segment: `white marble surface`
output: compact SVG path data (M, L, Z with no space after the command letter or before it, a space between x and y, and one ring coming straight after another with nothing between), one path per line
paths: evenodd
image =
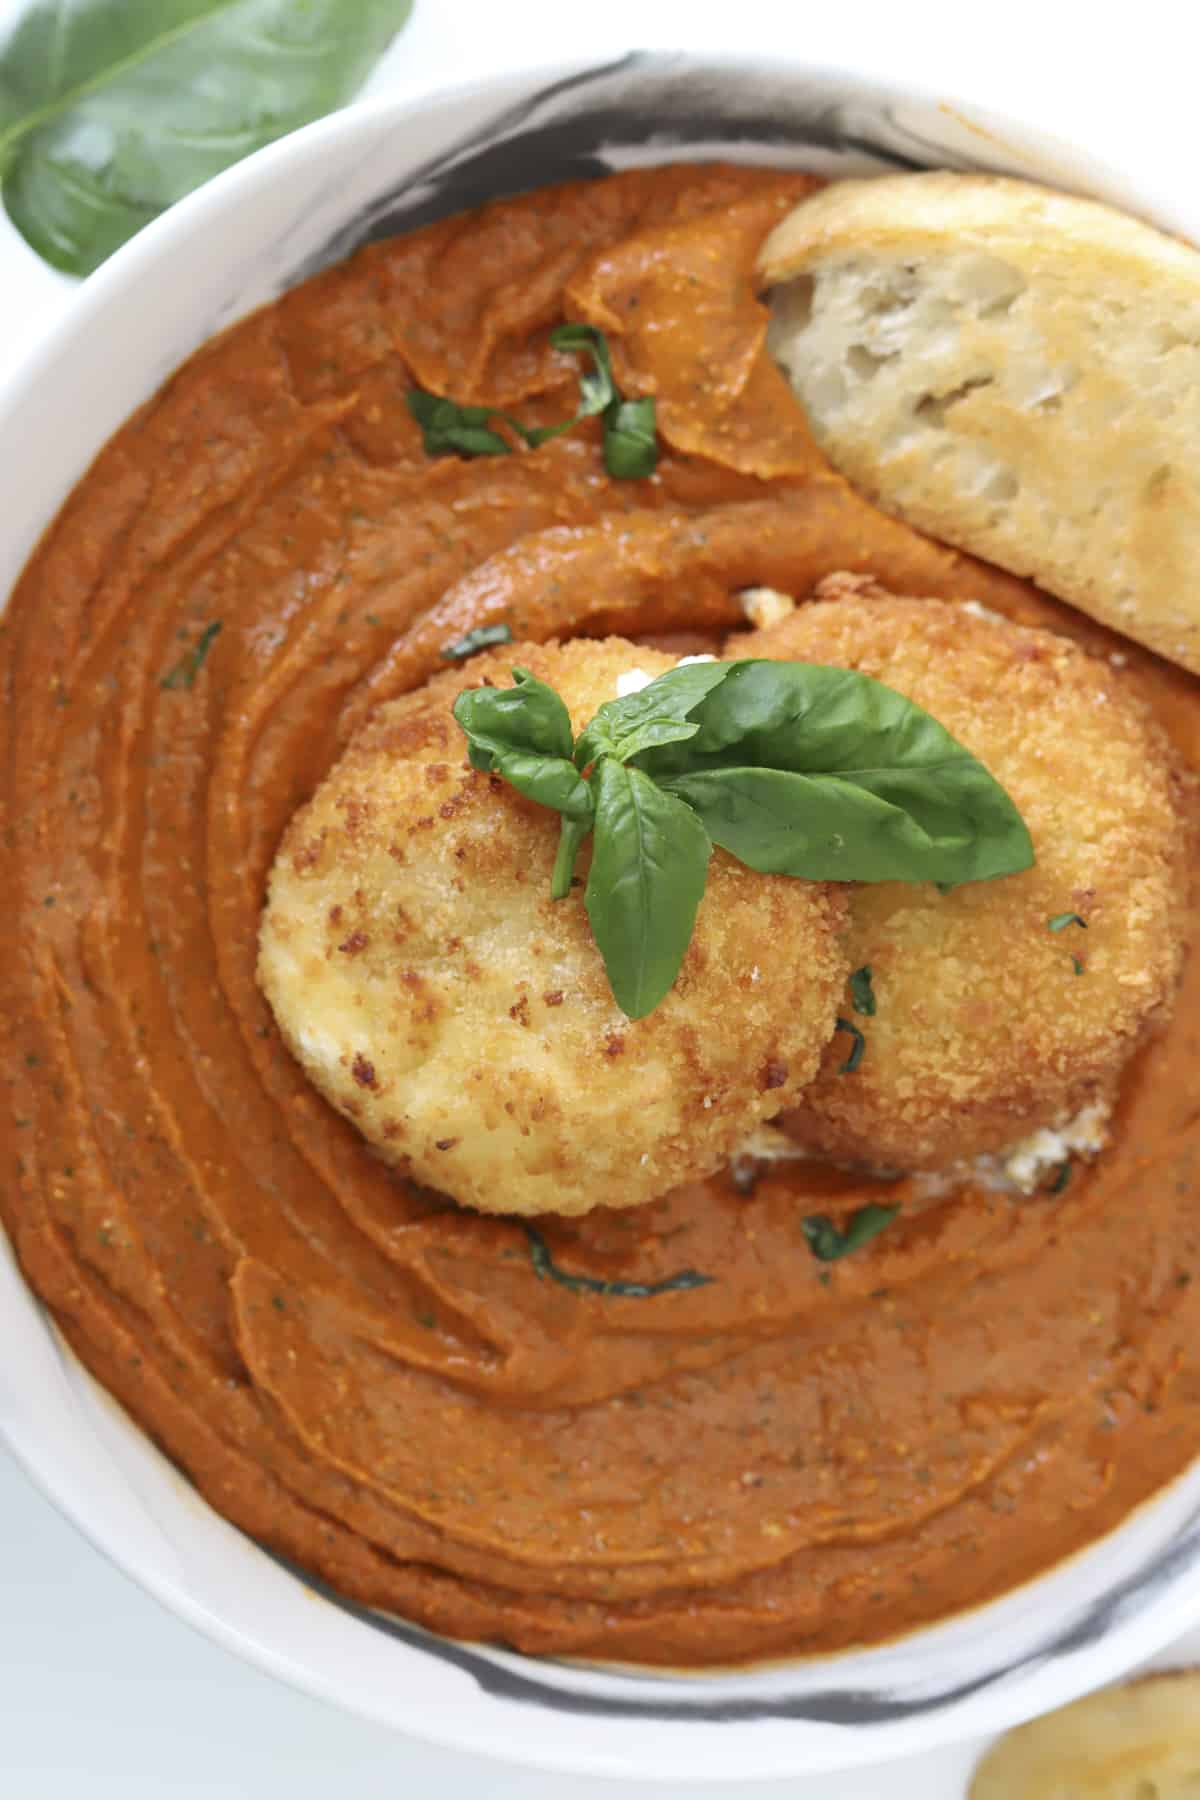
M193 1634L112 1568L55 1512L0 1449L0 1797L17 1800L161 1800L161 1796L309 1800L336 1788L366 1800L402 1793L436 1794L451 1800L602 1800L617 1788L632 1800L682 1800L697 1789L541 1775L415 1744L293 1693ZM955 0L914 0L905 8L870 0L814 18L777 0L739 0L736 9L695 6L694 0L605 0L602 12L529 0L418 0L416 18L372 81L373 89L418 87L487 73L519 62L644 45L760 49L775 42L830 66L849 61L1047 122L1132 171L1194 166L1200 133L1194 102L1194 60L1173 0L1142 0L1134 35L1127 11L1108 22L1089 0L1015 0L988 22ZM961 1800L978 1745L852 1775L766 1786L808 1800ZM69 299L70 285L46 270L0 218L0 378L21 359ZM1168 1653L1168 1661L1200 1657L1200 1631ZM720 1800L747 1790L723 1785L703 1790ZM0 0L0 27L20 1Z

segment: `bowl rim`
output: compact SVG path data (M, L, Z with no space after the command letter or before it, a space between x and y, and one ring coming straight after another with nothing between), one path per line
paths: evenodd
M478 99L496 107L504 99L605 65L600 55L525 61L498 74L430 86L417 76L399 80L389 92L362 100L255 153L177 204L121 249L73 295L40 341L0 384L0 430L31 396L67 346L83 338L113 300L135 288L144 273L165 267L176 244L209 234L238 203L271 193L293 165L312 166L325 144ZM553 1772L699 1783L731 1779L731 1766L713 1767L701 1732L694 1767L680 1756L682 1734L674 1729L670 1762L655 1767L632 1762L616 1743L606 1750L560 1751L479 1726L467 1736L420 1712L420 1698L391 1712L366 1704L316 1658L286 1651L221 1617L152 1565L129 1538L99 1522L53 1449L0 1391L0 1438L51 1503L91 1544L178 1617L236 1655L314 1697L427 1742ZM953 1711L847 1733L836 1754L740 1756L737 1779L764 1780L854 1768L945 1746L976 1734L1001 1730L1113 1680L1200 1620L1200 1579L1173 1582L1140 1613L1115 1623L1098 1641L1033 1675L1024 1670L1013 1692L996 1691ZM1118 169L1085 145L1065 143L1015 104L1001 113L955 95L956 114L978 130L1000 131L1065 159L1064 168L1091 170L1097 182L1127 189L1135 209L1200 235L1200 211L1190 218L1181 198L1140 178L1130 184ZM651 59L668 57L706 69L839 82L853 91L888 92L908 104L946 106L944 96L914 80L786 54L765 58L707 47L644 52ZM0 1291L11 1277L30 1314L49 1332L56 1354L115 1407L65 1345L46 1310L27 1287L0 1231ZM90 453L68 477L62 495L36 529L43 533L92 458ZM142 1438L141 1427L122 1413L127 1429ZM461 1717L471 1714L474 1696L467 1695Z

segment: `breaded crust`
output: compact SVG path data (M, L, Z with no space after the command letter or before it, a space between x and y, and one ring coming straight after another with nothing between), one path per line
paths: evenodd
M675 665L669 655L613 639L511 647L435 677L426 688L381 708L288 828L272 872L261 934L259 978L289 1045L317 1086L397 1168L479 1210L529 1214L634 1206L718 1166L752 1127L793 1101L816 1071L848 969L841 941L847 906L843 889L754 873L718 851L677 985L650 1016L631 1023L614 1002L584 911L581 886L557 904L548 895L559 820L497 778L471 770L451 707L457 692L484 682L508 686L513 664L527 668L561 692L578 732L633 667L655 675Z
M835 1158L907 1169L938 1169L973 1155L1005 1149L1038 1127L1057 1125L1087 1103L1110 1095L1131 1052L1172 1001L1180 970L1186 875L1183 781L1165 739L1117 670L1051 633L975 615L956 604L894 597L863 578L841 575L822 585L815 601L772 628L733 639L727 654L792 658L857 669L901 691L937 717L1006 786L1029 826L1038 860L1027 872L942 893L933 884L866 884L852 892L851 968L871 968L875 1016L856 1015L847 992L842 1013L861 1028L867 1045L856 1072L840 1073L852 1040L840 1032L790 1123L802 1141ZM1087 921L1052 930L1049 921L1071 912Z

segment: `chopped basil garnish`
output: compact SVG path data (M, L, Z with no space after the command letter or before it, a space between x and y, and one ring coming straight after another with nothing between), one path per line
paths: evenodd
M1050 917L1047 922L1048 929L1053 932L1059 932L1072 924L1087 930L1087 921L1075 912L1065 912Z
M575 741L562 699L527 671L515 669L513 689L483 687L460 693L452 710L468 739L472 766L500 775L529 797L559 812L564 823L550 891L557 900L570 892L575 859L589 832L595 837L584 903L618 1004L630 1019L648 1015L672 987L690 940L713 843L753 869L815 881L980 880L1016 872L1034 861L1030 837L1011 799L980 763L923 710L873 679L850 671L800 663L747 660L680 665L633 694L603 705ZM855 1025L838 1021L857 1040L845 1071L858 1067L865 1041ZM859 970L859 998L870 994L869 970Z
M1073 1168L1071 1160L1067 1159L1060 1166L1053 1181L1046 1190L1049 1195L1058 1195L1065 1190L1072 1176Z
M596 327L570 322L551 331L550 344L558 350L586 354L593 364L579 375L579 404L573 416L550 427L528 427L504 409L464 405L415 387L408 392L406 404L422 430L425 452L430 455L457 454L466 457L510 454L513 446L503 434L492 429L492 421L501 421L530 449L566 433L586 417L600 416L605 467L615 479L640 479L652 474L658 461L655 402L651 395L626 400L615 385L607 339Z
M692 1290L712 1283L714 1278L686 1268L655 1283L640 1283L569 1274L555 1264L548 1246L539 1231L528 1223L524 1227L529 1244L532 1263L539 1280L549 1278L573 1292L616 1297L648 1298L669 1292Z
M801 1227L812 1254L819 1260L825 1262L835 1261L861 1247L883 1231L897 1215L900 1209L871 1203L851 1214L843 1231L826 1215L812 1215L802 1219Z
M872 970L870 965L864 965L851 973L849 984L852 1002L855 1012L862 1016L874 1017L876 1012L876 1003L872 983Z
M655 399L650 395L636 399L618 402L604 417L603 455L607 472L616 479L642 479L654 473L658 459L658 448Z
M512 628L505 622L477 627L456 642L443 646L441 656L446 660L463 660L488 647L509 643L513 640Z
M214 640L222 628L222 621L214 621L207 626L192 649L185 653L160 681L160 687L166 690L191 689L203 665Z
M1081 958L1077 955L1073 955L1072 958L1073 971L1076 976L1080 976L1084 974L1085 970L1085 965Z
M861 1063L867 1041L861 1030L851 1022L840 1016L836 1019L835 1034L840 1032L850 1034L854 1040L849 1054L845 1062L840 1065L838 1072L842 1074L855 1072Z
M526 435L518 422L503 410L479 406L465 406L415 387L406 396L409 411L422 429L424 448L428 455L456 454L468 457L510 454L511 446L504 436L490 428L489 420L501 419L522 438Z

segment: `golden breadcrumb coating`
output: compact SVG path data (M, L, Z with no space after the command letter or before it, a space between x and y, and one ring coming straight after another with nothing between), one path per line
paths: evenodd
M259 979L291 1049L317 1086L393 1165L475 1209L523 1214L635 1206L720 1165L752 1127L790 1103L816 1072L849 967L841 943L847 905L843 888L758 874L715 851L694 937L673 990L650 1016L631 1023L613 999L577 887L557 904L548 894L560 821L497 778L471 770L451 706L459 691L482 684L509 685L514 664L527 668L562 694L577 733L632 668L656 676L675 665L670 655L613 639L508 647L436 676L424 689L381 707L288 828L273 869L261 935Z
M848 990L841 1009L867 1040L858 1069L841 1074L853 1040L839 1031L789 1125L804 1144L837 1159L908 1169L934 1169L1009 1146L1039 1127L1057 1125L1090 1101L1110 1098L1129 1055L1172 1001L1181 966L1187 829L1181 776L1164 737L1118 670L1057 636L943 602L895 597L865 578L839 575L822 584L814 601L772 628L732 639L726 655L789 658L852 668L881 680L923 706L976 755L1009 792L1031 830L1037 861L1029 871L940 893L935 884L867 884L852 890L850 967L870 967L876 1013L855 1014ZM1052 930L1048 921L1070 912L1087 921Z

